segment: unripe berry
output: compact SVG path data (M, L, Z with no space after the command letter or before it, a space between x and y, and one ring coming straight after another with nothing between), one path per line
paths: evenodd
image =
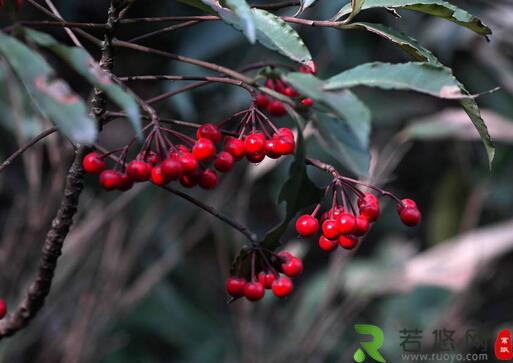
M216 148L214 143L212 140L205 138L199 138L196 142L192 150L192 153L197 160L202 161L211 159L216 154Z
M253 301L257 301L263 298L265 294L265 289L263 285L258 282L250 282L245 285L244 290L244 295L248 300Z
M143 182L149 180L151 175L152 168L150 164L143 161L137 160L133 160L128 164L127 169L127 173L130 178L135 182Z
M293 290L293 284L291 280L287 277L281 277L279 278L273 282L272 286L272 290L274 295L279 298L283 298L291 294Z
M4 300L2 299L0 299L0 319L2 319L6 316L7 312L7 306Z
M339 234L337 222L333 219L329 219L325 221L324 221L322 225L322 233L325 237L329 239L333 239L337 238Z
M210 140L215 144L219 143L220 140L222 135L217 126L213 125L214 124L207 123L198 128L196 135L198 140L202 138L205 138Z
M338 245L338 241L336 240L330 240L323 236L322 235L319 239L319 246L323 251L330 252L334 250Z
M105 162L97 152L91 152L85 156L82 163L84 171L87 173L92 174L98 174L102 172L105 168L106 167L106 163Z
M369 227L369 222L366 217L362 216L358 216L357 218L356 216L356 228L354 232L353 233L355 236L360 237L364 236L368 233Z
M287 112L284 106L283 102L282 102L278 100L274 100L269 103L269 104L267 108L268 112L273 116L280 117L284 116L288 113Z
M261 93L259 93L256 97L255 102L257 107L263 109L264 109L268 106L269 102L269 98L265 95Z
M339 238L339 244L342 248L350 250L353 249L357 246L358 242L358 238L352 235L341 235Z
M338 231L341 234L349 234L353 232L356 228L356 219L353 214L348 213L344 212L339 215L337 219Z
M217 170L223 173L230 171L233 168L235 160L232 154L229 153L225 151L222 151L218 153L214 162L214 165Z
M245 153L250 154L263 153L265 150L266 142L266 138L264 134L260 132L255 132L248 135L245 140L244 143Z
M263 288L269 289L272 287L273 283L276 279L276 275L275 274L271 272L267 272L261 271L258 275L258 281L265 287Z
M401 202L403 203L397 203L396 205L396 209L398 213L402 213L400 212L405 208L417 208L417 206L416 202L411 199L403 199Z
M224 146L225 151L229 153L233 156L235 160L240 160L243 156L244 158L245 152L244 141L234 137L229 136L225 138L225 148Z
M282 270L285 275L289 277L293 277L297 276L301 274L303 270L303 265L302 260L298 258L293 256L288 256L290 257L284 258L285 262L281 263Z
M163 172L161 167L160 165L152 168L151 175L151 182L156 185L161 186L168 184L170 180L169 180Z
M247 283L244 279L239 277L232 276L227 279L226 284L226 289L229 295L230 294L232 297L237 298L242 297L244 294L244 289Z
M199 186L203 189L209 190L213 189L217 186L218 182L218 177L215 171L214 171L210 169L206 169L206 170L201 173L200 173L198 181Z
M317 219L310 215L301 215L296 222L296 229L297 233L304 237L310 237L318 233L319 229L319 223Z
M247 160L251 162L252 163L259 163L264 160L265 156L265 153L263 152L261 153L247 153L246 156Z
M176 180L181 176L183 172L183 168L182 164L178 160L170 158L165 160L160 165L162 173L166 179L170 180Z
M415 226L420 223L421 219L421 215L420 211L416 208L407 207L402 210L400 214L400 218L403 223L404 224L411 227Z
M110 191L116 189L122 185L122 180L121 173L115 170L109 169L105 170L100 174L99 179L100 183L105 190Z

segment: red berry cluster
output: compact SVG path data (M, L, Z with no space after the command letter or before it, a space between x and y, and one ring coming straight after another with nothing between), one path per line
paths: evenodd
M302 260L285 251L276 254L267 250L259 249L251 252L250 256L251 260L251 276L249 280L241 276L241 270L237 275L229 277L226 282L226 289L228 293L234 300L243 297L251 301L258 301L264 297L266 289L271 289L274 295L279 298L284 298L291 294L293 290L293 283L290 278L298 276L303 272L303 265ZM239 263L239 271L242 266L242 260Z
M128 152L135 139L126 146L106 153L92 152L86 155L83 160L83 169L90 174L99 174L99 180L104 189L125 191L131 189L134 183L149 181L158 186L163 186L173 181L179 181L186 189L198 186L207 190L216 188L218 181L218 172L225 173L233 168L235 161L241 160L245 156L250 162L259 163L267 156L274 159L294 153L295 147L295 136L289 128L278 128L263 114L253 106L248 109L237 115L242 115L237 132L228 132L236 136L225 136L224 141L224 149L218 152L217 145L221 142L222 134L218 126L211 124L204 124L198 128L194 139L180 132L160 125L151 124L145 127L146 138L144 144L132 161L127 160ZM107 169L106 158L110 156L116 161L113 169Z
M353 179L337 176L327 190L332 189L332 204L330 209L322 215L319 220L315 217L322 206L318 204L312 214L306 214L299 217L296 222L296 231L303 237L311 237L315 235L321 230L322 234L319 239L319 247L323 250L329 252L335 250L337 246L350 250L355 248L359 244L359 239L367 234L372 223L378 219L381 212L378 198L373 193L364 193L357 188L359 182ZM408 226L415 226L421 221L421 214L413 200L409 199L400 200L388 192L382 191L378 187L369 186L387 196L394 198L397 203L397 211L402 222ZM350 198L352 193L357 199L357 208L354 207Z
M0 319L2 319L6 316L7 312L7 306L4 300L2 299L0 299Z
M302 97L296 90L281 79L279 75L273 75L274 77L266 80L265 87L291 98L298 98L303 106L310 107L313 105L313 99ZM261 109L266 109L271 116L281 117L285 116L287 112L282 101L273 98L262 93L258 93L256 100L256 105ZM299 70L301 73L315 74L315 68L309 67L311 66L302 65Z

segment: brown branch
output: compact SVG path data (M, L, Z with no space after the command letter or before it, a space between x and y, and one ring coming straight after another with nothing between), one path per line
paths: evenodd
M29 141L24 145L17 150L3 162L0 166L0 174L6 168L18 157L31 147L43 139L57 131L57 127L54 127L44 131Z
M193 26L200 23L200 21L194 20L192 21L188 21L178 24L161 29L144 34L133 38L128 41L131 42L135 42L155 36L156 36L163 33L171 32L188 27Z

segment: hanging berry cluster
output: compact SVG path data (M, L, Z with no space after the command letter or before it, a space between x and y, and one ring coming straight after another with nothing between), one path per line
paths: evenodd
M298 99L304 107L309 107L313 106L313 100L310 98L306 98L302 96L291 86L281 79L280 74L271 73L265 83L265 87L269 89L277 92L293 99ZM283 102L277 99L275 99L262 93L259 93L256 98L256 104L258 108L267 110L270 115L277 117L281 117L286 116L287 112ZM316 74L315 68L303 65L299 70L301 73L312 74Z
M226 289L229 295L234 299L244 297L250 301L256 301L260 300L264 297L266 289L271 289L274 295L279 298L284 298L290 295L293 290L293 283L291 278L298 276L303 272L303 265L302 260L285 251L277 253L260 248L255 248L245 257L251 259L251 271L247 280L243 275L243 260L240 260L235 268L239 271L237 274L228 278L226 282Z
M0 298L0 320L4 318L6 316L7 312L7 306L4 300Z
M409 199L400 200L395 196L374 186L362 183L356 180L342 176L333 171L334 179L327 189L327 193L331 192L331 205L328 211L322 214L318 220L317 216L322 204L318 204L312 213L300 216L296 222L296 232L303 237L313 237L321 230L322 234L319 239L319 246L323 251L331 252L339 246L344 249L351 250L357 246L360 238L364 237L368 232L372 223L378 219L381 213L378 197L371 193L360 191L361 186L378 191L381 195L390 197L396 201L396 208L402 222L408 226L414 226L421 222L421 214L413 200ZM357 207L352 203L355 198L357 202Z
M150 181L155 185L163 186L173 181L179 181L186 189L198 186L203 189L214 189L218 183L218 173L226 173L232 169L235 162L244 158L253 163L260 163L266 156L274 160L282 156L293 154L295 149L295 136L289 128L279 128L262 112L252 105L249 109L238 113L219 125L203 124L197 130L195 139L185 134L166 126L161 126L164 121L150 124L144 128L145 141L133 160L128 161L128 154L136 139L134 139L126 146L106 153L92 152L84 157L83 166L86 173L99 174L99 180L104 189L125 191L130 189L134 183ZM219 127L232 120L239 120L234 131L225 130L221 131ZM106 160L109 156L115 160L114 168L108 170ZM218 146L223 138L224 132L224 148L218 152Z

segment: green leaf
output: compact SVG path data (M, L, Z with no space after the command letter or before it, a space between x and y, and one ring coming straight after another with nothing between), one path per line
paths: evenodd
M350 7L351 5L351 10L348 18L344 20L344 23L348 23L357 15L358 15L362 8L366 0L351 0Z
M304 122L301 117L292 109L288 108L289 114L295 119L298 124L299 128L294 162L291 166L288 179L283 186L279 194L278 203L286 202L286 212L283 221L268 232L262 242L263 246L274 251L280 244L280 238L286 231L290 222L299 211L319 201L322 195L322 191L313 183L309 180L306 170L305 151L304 142L302 134L302 125Z
M361 65L343 72L327 80L324 90L340 90L358 86L379 87L377 88L400 90L411 90L441 98L453 99L469 98L468 94L464 94L460 88L460 84L455 78L449 68L439 65L422 62L414 62L395 64L376 62Z
M117 106L124 110L137 134L141 134L141 119L138 105L133 96L112 81L108 73L102 69L88 53L84 49L76 47L70 47L58 42L48 34L29 29L25 29L25 34L33 41L37 44L49 50L65 61L69 65L78 73L95 87L102 90Z
M299 35L293 28L279 17L264 10L252 8L251 11L256 28L256 38L261 44L270 49L278 52L292 60L312 67L312 57L308 49ZM235 28L240 31L245 31L245 22L232 11L217 4L212 0L207 0L210 5L220 16L223 20Z
M443 18L467 28L486 37L492 33L491 29L482 23L481 20L466 11L455 6L448 2L440 0L366 0L361 10L379 7L386 8L402 8L419 12ZM351 13L352 9L351 4L346 4L336 15L333 19L339 19L346 15Z
M40 112L46 116L68 137L75 142L83 144L93 144L97 136L97 128L94 120L89 117L85 103L77 94L73 92L67 83L60 79L55 78L53 70L42 57L14 38L0 32L0 54L8 63L22 83Z
M335 124L337 128L341 128L340 132L340 136L345 142L348 139L347 134L351 135L350 138L354 139L354 144L348 147L355 150L355 156L352 160L351 153L344 150L343 145L339 148L335 149L329 145L331 139L336 136L332 135L323 144L328 152L332 153L335 157L355 173L359 175L364 175L368 173L369 161L368 150L370 129L371 115L369 110L363 102L351 92L346 90L335 92L329 92L324 90L326 83L312 75L300 73L290 73L285 76L285 81L289 83L302 94L314 100L315 108L328 116ZM326 139L329 133L320 136Z
M204 4L202 0L176 0L179 2L198 9L206 13L208 13L212 15L217 15L215 11L210 7L209 6Z
M344 26L344 29L364 29L380 36L394 43L417 60L429 62L435 64L441 64L433 53L419 44L417 40L401 32L383 25L363 22L357 22L359 23L354 23Z
M232 10L235 15L238 16L241 21L242 26L242 30L244 34L253 45L256 40L256 27L252 12L250 7L245 0L225 0L224 2L228 8ZM213 3L219 3L214 0L203 0L203 2L209 5ZM222 11L218 13L222 18L224 13Z
M302 13L308 8L314 5L317 0L301 0L299 9L296 15L296 16L301 14Z

